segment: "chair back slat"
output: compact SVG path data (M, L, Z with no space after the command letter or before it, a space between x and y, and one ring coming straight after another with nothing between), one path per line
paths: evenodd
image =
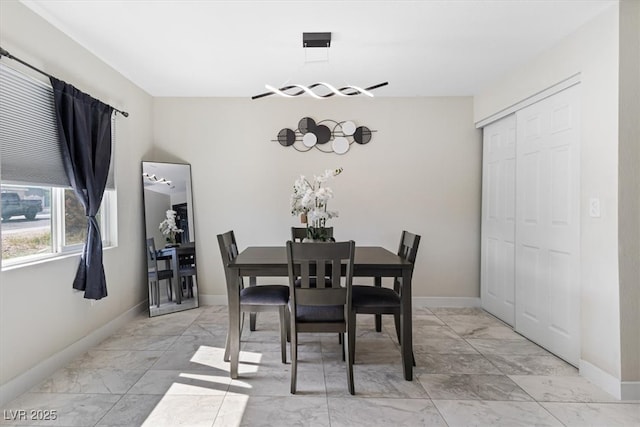
M404 259L414 264L417 256L418 247L420 242L420 236L407 231L403 231L401 237L399 248L397 254Z
M340 283L342 275L341 269L342 271L342 259L338 258L334 258L331 263L331 283L336 283L340 284Z
M326 279L325 281L326 273L326 261L322 260L318 260L316 263L316 287L321 288L325 288L326 286Z
M219 235L217 237L222 258L227 287L227 291L229 294L234 293L239 293L243 286L242 278L238 274L237 270L231 269L229 265L239 254L233 230Z
M301 286L303 288L310 288L311 286L310 273L310 267L309 262L305 260L306 261L302 261L300 266L301 270L301 274L302 274L300 278Z
M158 269L157 262L157 253L154 238L148 238L147 241L147 261L148 273L153 273L157 274Z

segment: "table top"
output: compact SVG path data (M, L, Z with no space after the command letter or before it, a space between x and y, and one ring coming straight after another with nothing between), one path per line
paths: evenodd
M273 246L251 246L243 250L229 266L233 268L262 268L287 267L287 261L286 246L277 247ZM396 270L409 269L413 269L413 264L394 253L382 247L356 246L355 251L354 266L354 270L363 269L369 267L378 269L385 268Z
M178 246L164 247L157 250L158 256L170 256L172 253L185 254L195 253L195 242L189 242L187 243L181 244Z

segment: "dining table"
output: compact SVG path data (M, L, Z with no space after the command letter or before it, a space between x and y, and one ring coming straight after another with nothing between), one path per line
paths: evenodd
M180 278L180 260L189 259L195 259L195 242L189 242L177 245L169 245L157 250L157 260L164 260L167 267L173 271L173 283L176 283L174 291L176 304L182 304L182 292Z
M382 277L401 277L403 285L401 295L402 314L400 319L401 339L401 351L404 375L405 380L413 381L412 323L411 281L414 265L397 254L379 246L356 246L354 260L353 277L369 277L374 278L373 286L382 286ZM240 277L249 277L251 286L256 285L256 277L288 277L288 260L285 246L249 246L239 253L235 259L229 263L229 267L237 270ZM378 317L376 328L380 332L380 323ZM346 269L345 263L342 269Z

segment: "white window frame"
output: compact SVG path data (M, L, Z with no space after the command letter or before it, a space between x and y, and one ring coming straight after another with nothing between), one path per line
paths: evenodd
M28 255L7 259L2 258L2 269L16 267L42 261L81 253L84 245L80 243L65 245L64 202L64 194L65 190L72 190L71 188L57 187L46 187L34 184L29 185L25 184L12 184L8 182L2 182L3 186L19 185L25 187L36 187L45 188L50 191L51 203L51 217L50 221L51 241L51 252L47 253ZM115 228L115 214L116 210L115 201L117 198L115 190L106 190L100 208L100 220L99 225L102 239L103 249L117 246L114 232Z
M15 182L7 180L1 182L2 186L15 186L48 188L51 192L51 253L29 255L8 259L2 259L1 270L28 265L32 263L78 254L82 251L83 244L64 245L64 190L71 187L58 187L36 182ZM111 118L112 133L111 180L109 185L114 187L105 190L100 210L101 217L99 225L102 239L103 249L117 246L117 188L114 175L116 136L115 115ZM51 88L49 82L44 82L34 75L28 70L17 72L32 79L35 84Z

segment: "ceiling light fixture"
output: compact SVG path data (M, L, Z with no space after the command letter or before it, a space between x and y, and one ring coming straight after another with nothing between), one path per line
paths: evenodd
M172 186L172 181L168 180L163 177L159 178L154 174L150 174L145 172L141 175L149 181L154 184L165 184L169 186L170 188L174 188L174 186Z
M371 97L375 96L369 91L388 85L388 81L364 88L352 85L346 85L339 88L324 82L317 82L307 86L299 84L286 84L279 89L266 83L265 88L270 91L250 97L253 100L272 95L277 95L288 98L296 97L305 93L314 98L319 99L329 98L335 95L345 97L361 95L365 95ZM303 33L303 48L329 48L331 44L331 32L323 32L321 33ZM313 90L317 88L325 88L327 93L319 94Z

